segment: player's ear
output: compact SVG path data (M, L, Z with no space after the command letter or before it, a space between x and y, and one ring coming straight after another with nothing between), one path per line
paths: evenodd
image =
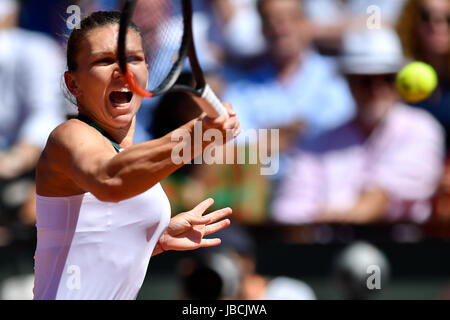
M77 82L73 74L67 71L64 74L64 78L66 86L70 93L76 97L80 96L81 95L81 91L78 86Z

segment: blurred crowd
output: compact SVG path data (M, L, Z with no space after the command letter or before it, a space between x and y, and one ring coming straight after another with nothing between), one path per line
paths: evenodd
M188 209L201 200L210 196L216 199L216 206L231 206L234 210L234 220L239 223L304 225L318 223L347 223L354 224L408 222L423 224L429 221L448 221L450 217L450 163L448 155L450 118L450 0L397 0L393 1L337 0L194 0L195 39L201 63L210 84L222 100L232 104L244 129L279 129L279 170L272 176L261 176L259 164L213 165L187 165L162 183L176 212ZM34 224L34 167L50 131L77 110L64 96L61 77L65 69L64 48L69 30L66 20L71 12L66 9L73 4L80 6L82 16L97 10L118 10L122 1L33 1L0 0L0 95L3 108L0 124L0 217L4 241L7 226ZM161 98L147 99L139 112L136 133L136 143L166 134L199 113L184 93L171 93ZM423 61L434 67L439 77L438 87L428 99L415 104L402 101L395 87L395 74L407 63L416 60ZM138 2L138 6L159 6L160 0ZM187 71L178 81L192 82ZM149 22L136 15L137 25Z
M260 175L260 164L187 165L162 182L174 212L187 211L206 197L214 197L216 207L233 207L233 221L238 225L278 225L412 223L422 225L430 222L449 223L450 216L450 0L194 0L195 40L200 60L208 82L221 99L232 104L244 129L279 129L279 171L273 176ZM2 107L0 118L0 245L5 245L24 228L35 229L34 168L51 130L77 111L65 97L62 79L65 68L65 42L70 31L66 22L69 5L79 5L83 16L97 10L119 10L122 1L68 0L0 0L0 100ZM315 299L314 293L301 281L287 278L269 279L255 273L251 241L241 241L236 252L185 261L182 275L186 297L208 293L224 298L271 298ZM185 93L171 93L159 98L146 99L138 114L135 143L164 135L201 113ZM395 85L396 74L406 63L416 60L426 62L437 71L439 86L427 100L412 104L401 100ZM190 283L212 265L227 266L227 259L235 259L227 273L229 288L210 287L199 290L190 287ZM178 81L186 83L193 81L186 71ZM148 0L137 4L158 6L159 0ZM233 274L241 280L242 287L233 286ZM212 285L216 276L212 273L206 283Z

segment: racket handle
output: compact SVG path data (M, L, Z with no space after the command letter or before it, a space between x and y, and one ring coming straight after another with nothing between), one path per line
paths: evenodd
M203 111L206 113L208 117L212 118L216 118L222 115L222 114L226 114L228 117L228 112L219 99L208 84L206 84L206 85L201 96L204 99L208 102L210 106L205 106Z

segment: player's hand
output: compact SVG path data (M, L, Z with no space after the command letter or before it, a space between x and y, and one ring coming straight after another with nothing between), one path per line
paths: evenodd
M217 118L213 119L208 117L204 112L200 117L202 121L203 129L205 131L209 129L218 129L222 134L223 138L224 138L222 142L225 143L239 135L241 131L241 126L232 107L230 103L223 103L224 107L228 110L228 118L226 115L222 115Z
M203 237L214 233L230 225L230 220L224 218L232 213L231 208L224 208L205 215L203 215L208 208L215 202L210 198L200 203L193 209L187 212L181 213L171 219L168 227L159 240L164 251L173 250L183 251L196 249L202 247L218 246L221 242L220 238L207 239Z

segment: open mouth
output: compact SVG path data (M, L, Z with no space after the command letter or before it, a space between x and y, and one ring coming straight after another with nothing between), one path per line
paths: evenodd
M123 90L124 91L114 91L110 93L109 98L109 99L113 104L118 105L122 105L130 103L132 99L133 95L133 93L132 92Z

